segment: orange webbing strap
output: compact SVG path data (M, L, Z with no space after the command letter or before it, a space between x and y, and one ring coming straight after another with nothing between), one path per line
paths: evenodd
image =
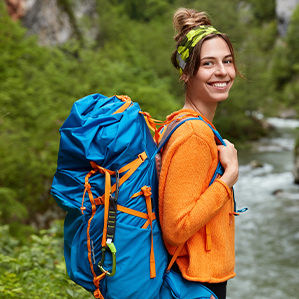
M107 273L102 273L102 274L94 278L94 282L93 280L95 287L96 285L96 289L93 294L94 294L94 297L100 299L104 299L104 298L100 291L99 286L100 280L104 278L106 274Z
M125 95L115 95L117 98L124 102L129 101L131 101L131 98L129 96Z
M137 211L131 209L125 208L126 209L127 209L126 213L142 218L147 219L147 220L142 227L142 229L146 229L150 223L149 215L148 214ZM144 194L143 190L132 195L131 198L134 198L141 195L145 195ZM155 220L156 218L156 216L154 212L152 214L152 220ZM146 187L145 185L144 187Z
M111 179L110 175L116 173L114 172L98 166L95 163L91 162L91 164L94 169L87 174L85 178L85 188L82 201L82 206L81 208L82 214L85 209L84 205L84 197L87 190L92 207L92 212L91 216L88 221L87 232L87 239L88 257L90 268L94 278L94 283L96 287L94 294L95 298L104 299L99 289L99 281L105 277L106 273L104 273L98 276L96 274L93 267L92 256L91 242L90 233L90 226L96 212L96 205L95 200L92 194L91 187L89 180L90 176L98 171L105 174L105 192L104 197L105 203L104 201L105 206L104 215L104 225L102 241L102 246L106 246L107 225L108 219L109 201L111 189Z
M147 156L146 152L142 152L142 153L138 155L138 158L134 160L119 170L119 173L122 173L127 172L120 178L119 185L120 187L136 170L147 158ZM113 185L112 188L112 192L114 192L116 187L116 185Z
M131 176L142 163L146 160L147 156L146 152L144 152L140 154L139 153L138 158L137 158L128 164L121 168L118 172L121 173L126 173L120 178L119 183L119 187ZM95 203L98 205L103 204L104 202L104 195L101 196L95 199ZM116 188L116 184L114 184L111 188L111 193L115 192ZM102 169L103 168L99 166L95 163L91 162L93 167ZM114 172L110 172L110 174L114 174Z
M154 133L154 140L158 145L158 143L161 138L161 132L160 132L163 126L171 122L171 121L168 120L162 121L152 118L150 114L147 112L140 111L139 113L144 115L145 120L148 126ZM159 126L161 127L157 129L157 126Z
M209 251L211 250L212 245L211 234L211 230L210 223L207 223L205 227L206 233L206 250Z
M146 228L150 225L150 219L147 219L147 220L141 228L144 229L148 229ZM156 220L156 216L154 212L152 214L152 220L151 221Z
M139 113L144 115L145 119L147 122L148 124L149 122L151 129L152 127L154 131L155 130L157 125L159 126L163 125L167 123L169 123L169 121L165 120L167 121L162 121L152 118L150 114L148 112L140 111Z
M105 192L103 196L104 198L104 224L102 242L102 246L105 247L106 245L107 228L108 216L109 206L109 202L111 191L111 174L115 174L115 172L104 168L99 166L95 163L91 161L91 166L95 169L91 171L90 171L85 178L85 190L83 196L82 205L81 209L83 214L83 210L86 210L83 206L84 200L84 196L87 189L87 193L88 192L90 200L92 204L92 211L95 212L96 210L96 199L94 199L91 191L91 187L88 181L90 176L96 172L97 171L98 171L105 174Z
M117 110L112 114L115 114L120 113L126 110L132 103L131 98L125 95L116 95L116 97L124 102L124 104Z
M95 297L100 299L104 299L99 289L99 282L105 275L105 273L99 276L97 276L94 270L92 260L91 237L90 239L90 226L94 216L96 212L96 206L91 190L91 186L89 182L89 177L98 171L94 169L95 170L92 170L86 175L85 180L85 189L83 194L81 210L82 214L84 214L84 210L86 209L84 206L84 198L87 190L92 207L92 212L91 216L88 221L87 232L87 240L88 258L90 266L90 268L94 278L94 283L97 289L95 291Z
M173 255L171 260L167 268L167 271L169 271L177 258L179 254L185 243L184 243L180 245L176 248L174 255Z
M134 211L133 213L129 213L136 216L139 215L143 218L148 219L148 220L144 225L142 228L144 228L148 226L147 222L150 222L149 223L151 227L151 242L150 263L150 275L151 279L156 277L155 260L154 254L153 233L153 220L157 218L156 217L154 213L152 212L151 187L145 186L143 186L140 192L134 194L130 197L133 198L139 196L143 194L145 198L148 214L143 213L138 211ZM144 217L146 214L146 218Z
M102 241L102 247L105 247L106 245L107 229L108 221L109 203L110 196L111 192L111 179L110 175L108 171L105 171L105 184L104 203L104 223Z
M144 185L141 189L142 192L145 198L146 202L147 209L148 213L148 218L150 223L151 229L151 242L150 261L150 278L154 278L156 277L155 260L154 252L153 235L153 225L152 223L153 219L152 214L152 210L151 195L152 195L151 191L151 187L145 186Z
M146 229L150 223L149 220L149 215L145 213L128 208L120 205L117 205L117 210L121 212L129 214L140 218L147 219L147 220L142 227L142 229ZM154 212L152 214L152 220L155 220L156 218L156 216Z
M84 214L84 210L86 209L84 206L84 200L86 192L87 190L89 197L90 201L93 202L94 202L94 199L91 191L91 187L89 183L89 179L91 175L93 175L96 171L97 170L92 170L86 175L85 180L85 185L84 185L85 187L82 199L82 204L80 209L81 209L82 214ZM93 206L92 207L93 209Z
M150 122L148 117L144 117L145 121L146 121L147 125L151 131L152 130L154 133L156 130L155 124L153 127L153 124L150 123L152 122Z

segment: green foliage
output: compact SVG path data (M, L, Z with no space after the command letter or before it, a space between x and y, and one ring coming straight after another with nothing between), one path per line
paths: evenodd
M117 2L122 5L123 13L126 14L130 19L144 22L148 22L158 17L160 17L170 8L169 4L173 1L161 0L146 0L142 1L134 0L123 0L121 1L114 1Z
M288 29L287 34L285 38L281 40L275 48L273 54L273 59L271 72L272 74L272 79L275 85L276 94L274 95L279 105L277 106L281 108L286 107L290 107L297 110L299 113L299 108L297 102L299 94L299 89L298 85L299 77L299 50L299 36L298 32L299 20L299 6L297 6L293 13Z
M281 90L285 84L289 81L292 76L291 71L291 65L287 55L286 54L286 46L285 44L277 46L274 50L273 55L273 59L272 63L271 70L273 81L277 90Z
M0 26L1 46L0 64L2 68L0 74L0 104L1 109L0 116L1 129L0 134L1 141L0 156L1 163L0 186L10 189L11 197L24 207L20 210L28 209L28 214L31 218L35 212L46 207L49 199L48 190L51 180L51 175L55 170L53 163L56 159L58 143L58 129L60 124L59 120L65 118L66 112L55 110L63 107L62 102L67 96L67 87L70 82L65 85L65 74L71 72L72 66L69 60L65 60L57 50L38 47L35 38L28 38L22 28L7 18L7 24Z
M8 226L0 226L0 237L2 241L0 248L0 298L38 299L42 298L46 299L51 298L55 299L76 298L95 298L82 288L70 281L66 273L65 265L63 257L63 245L62 222L57 222L48 230L43 230L37 235L31 235L26 244L21 245L19 241L10 236Z
M274 0L246 0L245 2L249 3L252 7L253 13L257 22L259 23L263 23L266 21L270 21L274 19L275 19L275 11L276 1Z
M288 46L288 57L293 70L296 72L298 71L299 55L299 50L298 52L299 46L299 33L298 29L299 23L299 4L295 10L294 10L289 26L286 38L286 42Z

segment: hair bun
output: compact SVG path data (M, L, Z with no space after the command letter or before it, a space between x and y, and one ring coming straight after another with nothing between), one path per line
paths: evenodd
M177 35L175 36L175 40L177 40L183 35L184 35L193 28L202 25L211 25L211 22L209 17L207 13L205 12L199 12L193 9L181 8L180 8L174 13L173 20L173 24L175 31L176 29Z

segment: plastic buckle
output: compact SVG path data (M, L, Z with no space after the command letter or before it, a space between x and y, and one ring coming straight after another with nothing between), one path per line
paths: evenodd
M144 152L140 154L139 153L138 158L142 160L143 163L146 159L147 157L147 156L145 152Z

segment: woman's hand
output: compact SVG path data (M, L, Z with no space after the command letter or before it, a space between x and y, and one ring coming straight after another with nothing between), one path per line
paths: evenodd
M221 163L224 168L224 173L221 178L221 180L227 184L230 188L237 182L239 173L239 168L238 164L237 151L232 143L225 139L224 141L226 145L226 146L222 145L218 145L219 158Z

